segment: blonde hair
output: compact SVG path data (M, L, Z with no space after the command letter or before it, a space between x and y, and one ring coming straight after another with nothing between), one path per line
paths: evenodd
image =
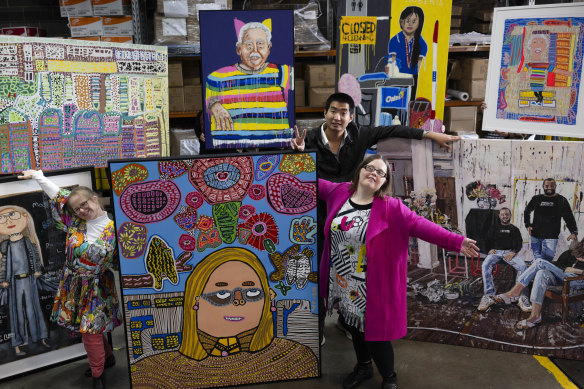
M10 209L19 212L22 216L27 215L27 224L26 228L22 232L23 236L27 237L32 244L36 246L38 254L41 264L45 263L43 261L41 247L39 240L37 236L32 216L29 211L22 207L14 205L7 205L5 206L0 206L0 213L3 213L5 210ZM0 234L0 242L9 239L9 235L4 234Z
M265 296L260 322L250 342L249 350L253 352L261 350L270 344L273 338L273 321L270 308L271 306L268 279L264 266L256 255L247 249L228 247L216 251L208 255L195 267L186 281L183 311L183 317L182 340L179 352L187 357L197 360L203 360L209 355L201 344L198 334L197 316L198 311L193 308L204 289L211 275L218 267L227 262L234 261L243 262L252 268L258 276Z

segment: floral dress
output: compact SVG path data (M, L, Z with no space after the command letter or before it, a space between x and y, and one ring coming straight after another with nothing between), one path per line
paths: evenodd
M65 204L70 191L61 189L51 203L52 212L58 228L67 233L66 249L66 262L63 269L51 316L52 321L75 332L95 334L112 331L115 327L121 325L121 314L118 298L116 293L114 276L111 270L114 261L117 257L115 227L111 220L96 241L90 244L86 239L87 226L85 221L71 215Z

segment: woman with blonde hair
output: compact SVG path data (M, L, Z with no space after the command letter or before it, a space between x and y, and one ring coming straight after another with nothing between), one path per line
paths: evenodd
M42 265L42 256L32 217L28 211L20 206L8 205L0 207L0 287L9 289L8 298L9 302L10 324L12 337L11 342L17 356L23 356L27 354L19 348L28 343L27 326L32 342L40 342L44 347L50 348L47 342L48 332L40 302L36 280L41 275Z
M210 254L197 264L186 281L183 311L182 341L178 351L165 352L145 358L132 365L132 381L134 385L149 384L152 388L165 387L164 382L173 382L178 387L228 386L246 383L253 383L268 376L273 380L313 377L318 376L318 364L314 353L306 346L290 340L274 337L273 313L275 309L275 291L270 288L265 268L257 256L247 249L236 247L226 247Z
M75 333L80 333L89 361L90 371L84 375L93 377L93 388L105 388L105 379L104 368L116 364L110 345L103 335L121 324L121 312L115 287L115 280L111 270L117 256L115 227L100 203L97 194L89 188L80 186L71 191L61 188L45 177L40 170L26 170L21 173L20 179L34 179L51 199L51 209L56 228L66 232L66 260L61 274L59 286L54 301L51 320Z

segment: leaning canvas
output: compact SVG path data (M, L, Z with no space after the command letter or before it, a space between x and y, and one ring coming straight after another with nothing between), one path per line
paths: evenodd
M316 251L316 170L314 153L263 153L213 156L190 159L130 160L110 162L114 206L120 257L120 269L131 379L133 387L167 388L228 386L314 377L318 376L320 364Z
M168 156L168 104L167 51L165 47L73 40L0 36L0 173L12 173L34 168L46 171L85 166L106 167L107 159Z
M484 113L483 129L490 131L496 130L519 133L574 137L584 138L584 109L582 77L582 59L584 48L584 7L578 3L573 4L550 4L534 6L495 8L493 18L493 26L487 82L486 99L488 109Z
M54 298L58 288L60 274L66 260L65 249L66 234L56 228L51 215L50 200L39 188L36 182L29 180L19 180L15 176L0 178L0 379L6 378L51 365L63 362L86 355L79 336L72 336L70 331L58 326L50 321ZM47 174L53 182L62 187L82 185L92 187L93 169L84 168L57 172ZM26 257L16 255L19 244L23 244ZM22 239L14 239L10 235L16 232L22 233ZM24 292L20 297L17 290Z

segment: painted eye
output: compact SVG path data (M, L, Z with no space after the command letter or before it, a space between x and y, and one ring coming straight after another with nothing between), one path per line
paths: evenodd
M226 291L220 291L216 293L216 297L220 299L228 299L231 295L231 293Z
M257 289L250 289L246 291L246 296L248 300L253 301L260 299L262 297L262 293L261 290Z

